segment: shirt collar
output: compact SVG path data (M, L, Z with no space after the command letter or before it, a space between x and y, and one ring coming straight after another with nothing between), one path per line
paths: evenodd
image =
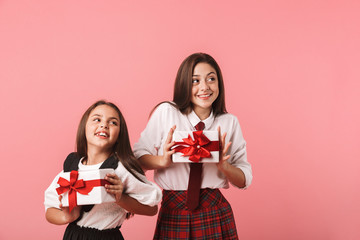
M192 126L195 128L195 127L200 121L204 122L205 126L205 129L203 130L208 130L211 126L214 120L214 117L213 112L212 110L208 118L204 119L205 120L200 120L200 119L193 110L192 111L188 116L188 118Z

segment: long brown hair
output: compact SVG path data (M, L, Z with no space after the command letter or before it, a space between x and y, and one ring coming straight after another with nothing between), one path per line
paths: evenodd
M119 124L120 129L119 134L117 140L112 149L112 154L114 154L127 170L139 180L142 181L134 172L135 171L140 174L144 175L144 171L143 171L133 153L131 146L126 123L124 118L121 112L118 107L114 104L103 100L99 100L93 104L86 110L81 119L78 128L76 140L76 150L79 157L87 157L87 141L85 131L87 121L92 110L101 105L106 105L111 107L118 113L119 117L120 125Z
M169 103L180 110L184 114L189 114L193 108L191 100L192 88L192 83L193 73L195 66L199 63L206 63L212 66L215 70L218 78L218 82L219 94L217 98L212 105L213 112L215 116L223 114L227 112L225 104L225 92L222 73L219 66L213 57L208 54L199 52L201 53L195 53L187 57L181 64L178 70L175 81L174 87L173 98L173 102L165 101L158 104L153 109L150 114L161 104L165 102Z

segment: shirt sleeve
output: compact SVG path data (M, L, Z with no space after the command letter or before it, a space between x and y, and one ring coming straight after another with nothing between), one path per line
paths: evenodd
M57 185L58 187L57 182L58 180L60 175L63 171L57 175L54 179L50 185L45 191L45 199L44 203L45 207L45 210L52 207L60 209L59 204L60 206L59 196L56 191Z
M164 129L166 128L165 123L162 119L167 119L166 114L169 114L172 106L169 104L165 103L158 106L153 113L150 118L148 122L146 127L141 134L139 141L135 143L133 148L135 157L139 158L144 155L148 154L153 155L158 155L158 151L161 147L161 144L165 134ZM172 120L168 118L169 121Z
M144 175L138 174L136 175L143 181L140 181L133 175L119 162L119 166L116 170L116 173L124 184L124 192L141 203L145 205L154 206L158 204L161 200L162 196L162 191L155 183L148 181Z
M246 181L246 185L244 189L245 189L250 186L253 177L252 174L252 169L250 164L247 160L246 142L244 139L238 119L234 116L232 127L233 130L229 140L232 143L229 150L229 153L231 156L229 160L230 164L242 170L245 176Z

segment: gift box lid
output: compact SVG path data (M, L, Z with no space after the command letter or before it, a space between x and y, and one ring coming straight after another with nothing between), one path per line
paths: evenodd
M173 135L173 140L176 144L173 148L176 152L172 156L173 162L190 162L188 163L197 162L219 162L219 137L217 131L175 131Z
M76 194L76 205L81 205L98 204L106 202L115 202L115 195L107 193L104 185L109 183L104 180L106 174L116 173L114 169L108 168L110 169L85 170L68 172L61 173L58 183L59 189L61 188L63 197L62 200L62 205L65 207L69 206L69 199L70 187L64 187L64 185L67 185L67 182L74 182L72 186L78 189L70 194ZM62 184L59 184L61 177L62 179ZM77 172L77 177L74 176L75 172ZM72 176L74 179L70 180Z

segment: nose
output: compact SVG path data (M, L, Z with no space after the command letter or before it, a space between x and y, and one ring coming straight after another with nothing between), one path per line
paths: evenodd
M105 123L104 123L99 127L106 129L108 128L108 125Z
M207 81L206 80L202 80L202 82L201 80L199 84L200 90L208 90L209 89L209 85Z

